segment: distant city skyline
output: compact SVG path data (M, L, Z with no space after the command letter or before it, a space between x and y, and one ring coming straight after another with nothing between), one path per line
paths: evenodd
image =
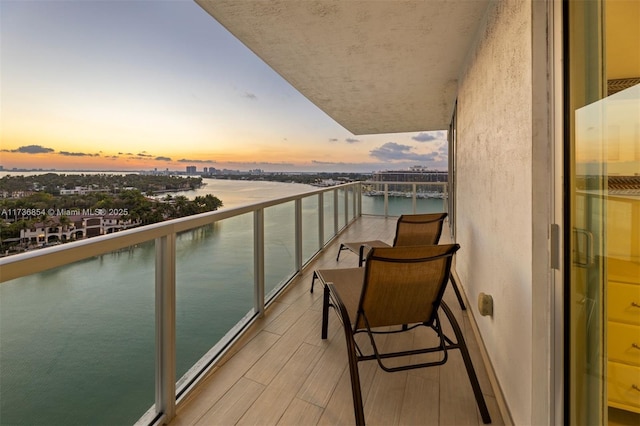
M341 171L368 172L387 169L401 169L416 165L442 170L447 168L446 131L354 136L305 98L191 0L157 1L24 1L0 0L0 91L0 164L7 170L22 168L105 170L147 170L160 169L183 170L189 165L222 169L262 169L266 171Z

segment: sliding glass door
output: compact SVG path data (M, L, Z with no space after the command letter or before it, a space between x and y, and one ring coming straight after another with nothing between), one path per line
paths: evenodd
M565 2L565 122L567 194L566 269L569 275L566 281L565 297L567 400L566 416L569 423L578 425L621 424L640 425L640 129L640 0L588 0Z

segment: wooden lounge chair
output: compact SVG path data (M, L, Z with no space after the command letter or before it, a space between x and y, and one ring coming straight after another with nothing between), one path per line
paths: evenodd
M365 422L358 367L358 362L375 359L383 370L390 372L445 364L452 349L460 350L484 424L490 423L491 419L460 328L452 312L441 299L449 279L452 257L459 248L457 244L442 245L394 247L373 247L368 254L364 268L329 269L315 271L323 283L324 291L322 322L322 338L327 339L328 311L330 306L334 307L342 322L346 339L356 424L364 426ZM404 332L422 325L433 330L439 339L438 346L382 354L376 342L376 335ZM439 354L439 360L390 366L384 363L386 359L431 353ZM440 311L444 313L452 327L455 337L451 338L443 333L439 316ZM357 345L354 337L359 333L367 333L372 348L367 350Z

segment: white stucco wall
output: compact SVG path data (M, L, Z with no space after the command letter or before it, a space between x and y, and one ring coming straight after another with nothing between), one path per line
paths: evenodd
M462 246L456 260L456 269L462 282L514 422L518 425L531 424L532 418L532 330L532 187L533 158L532 134L532 90L531 3L520 0L496 1L488 10L485 23L469 56L465 70L460 77L457 117L457 187L456 240ZM477 299L480 292L492 295L494 300L494 317L482 317L477 311Z

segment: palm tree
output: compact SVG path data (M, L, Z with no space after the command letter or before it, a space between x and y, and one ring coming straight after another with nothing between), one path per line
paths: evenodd
M204 196L196 196L193 202L198 208L198 212L214 211L223 206L223 204L221 200L211 194L208 194Z
M70 218L66 215L62 215L59 219L60 225L62 229L62 235L66 237L69 227L72 222ZM67 239L69 238L64 238Z

